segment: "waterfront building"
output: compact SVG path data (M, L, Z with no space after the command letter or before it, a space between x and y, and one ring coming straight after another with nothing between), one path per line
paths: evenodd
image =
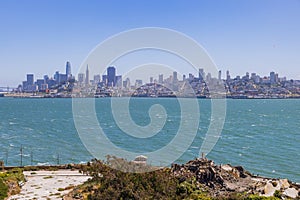
M37 79L36 84L38 87L39 92L41 89L42 91L42 85L45 84L45 80L43 79Z
M22 90L25 91L27 90L27 85L28 87L27 81L23 81L22 84Z

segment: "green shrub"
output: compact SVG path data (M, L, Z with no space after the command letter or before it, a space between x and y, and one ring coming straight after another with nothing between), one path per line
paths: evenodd
M4 200L7 196L8 190L8 186L4 183L2 179L0 179L0 200Z

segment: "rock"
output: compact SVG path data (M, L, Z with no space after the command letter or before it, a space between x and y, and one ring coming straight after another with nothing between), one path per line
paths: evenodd
M292 198L296 198L298 195L298 191L294 188L289 188L285 190L283 194L287 196L288 197Z
M264 188L264 192L263 196L269 197L273 196L275 191L276 191L276 189L271 182L267 182Z
M290 187L290 185L287 179L282 179L280 180L279 181L280 185L281 183L281 188L285 189Z
M227 165L222 165L221 168L222 169L228 172L232 172L233 170L233 169L230 165L226 164Z
M246 178L247 176L245 173L245 171L243 167L241 166L236 166L235 169L239 172L239 176L242 178Z

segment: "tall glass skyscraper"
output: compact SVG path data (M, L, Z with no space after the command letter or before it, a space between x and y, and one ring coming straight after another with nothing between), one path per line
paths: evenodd
M89 80L90 82L89 75L89 71L88 66L87 64L86 73L86 77L85 84L88 85L89 85Z
M115 81L116 77L116 71L115 67L111 66L107 68L107 85L110 86L115 86L116 84L116 79Z
M72 74L71 73L71 65L69 61L67 62L66 63L66 73L67 79L71 78Z

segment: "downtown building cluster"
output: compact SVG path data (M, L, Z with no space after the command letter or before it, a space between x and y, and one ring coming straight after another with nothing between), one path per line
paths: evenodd
M262 77L254 73L247 73L243 76L238 76L231 78L230 72L226 70L225 79L222 78L222 71L220 70L217 77L213 77L210 72L206 74L203 68L199 68L197 76L189 72L188 76L182 75L180 79L176 71L166 78L161 73L156 77L149 77L149 82L145 83L139 78L133 82L127 77L124 81L121 75L117 75L115 66L111 66L107 67L106 74L101 75L99 74L93 75L93 79L90 78L89 66L86 67L85 73L79 73L76 78L72 75L70 62L66 62L66 72L63 74L56 71L52 78L45 74L43 79L34 80L34 74L27 74L27 80L20 85L16 91L24 93L41 93L49 97L104 97L119 96L154 97L191 97L196 96L200 98L211 98L211 91L217 88L223 88L224 95L228 98L300 98L300 81L296 80L287 80L286 77L279 77L278 73L272 72L267 76Z

